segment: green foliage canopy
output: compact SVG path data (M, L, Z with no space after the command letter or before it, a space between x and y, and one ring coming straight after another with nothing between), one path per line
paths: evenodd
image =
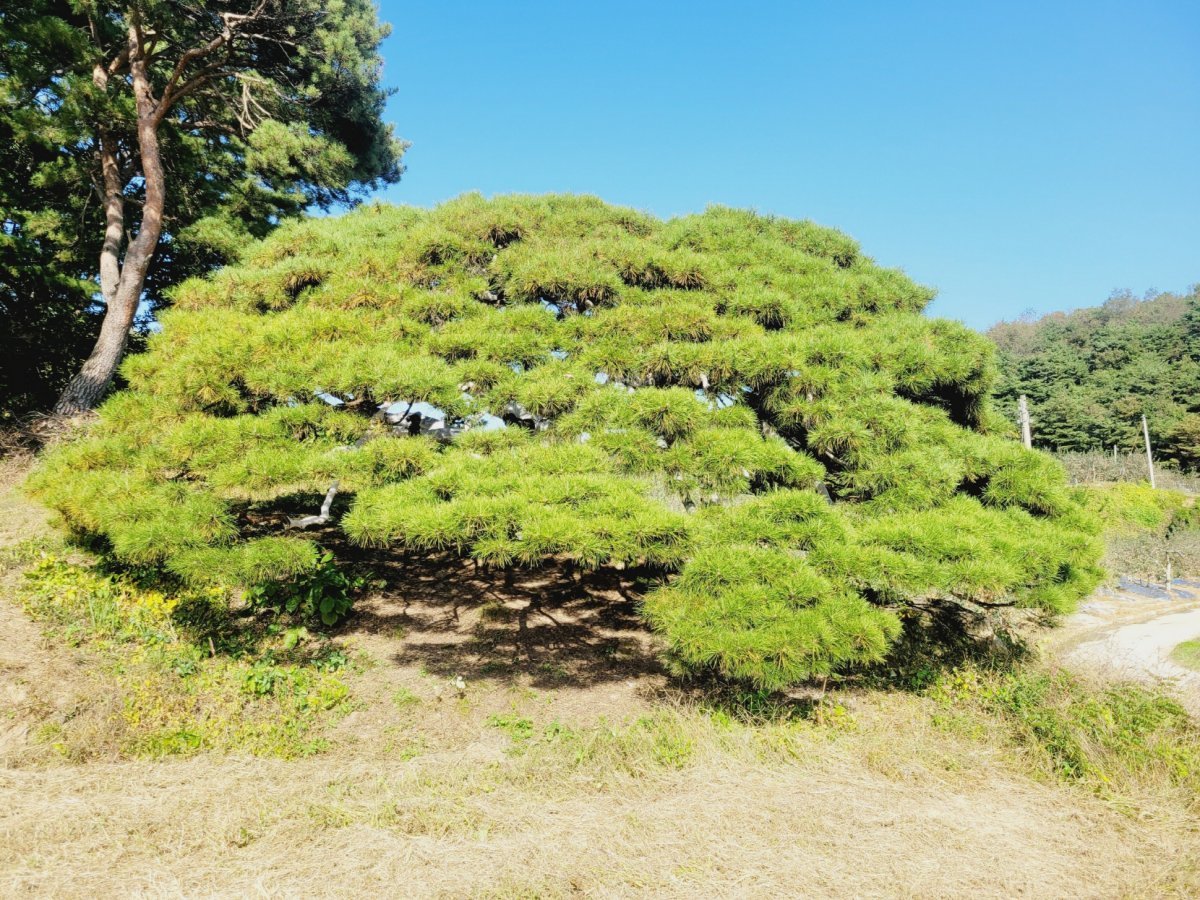
M0 360L0 416L45 407L85 355L98 327L98 288L109 188L102 168L105 151L112 157L113 189L126 210L117 227L117 255L124 253L140 229L138 211L146 208L147 188L129 60L130 30L139 34L151 93L163 106L158 132L166 192L161 241L144 281L144 303L159 304L167 286L233 259L241 246L308 208L351 203L366 190L399 177L402 146L381 118L386 93L380 86L379 44L387 33L370 0L227 0L218 4L180 0L25 0L0 6L0 340L6 352Z
M883 656L909 613L923 604L964 601L1066 610L1098 579L1096 532L1052 460L991 433L992 350L987 340L957 324L920 315L932 293L871 260L845 235L811 224L722 208L665 222L584 196L507 197L489 201L470 194L431 211L370 205L342 218L288 224L247 252L243 264L180 285L149 350L124 364L130 389L110 399L87 435L47 455L31 487L75 529L100 536L127 562L160 565L189 581L254 584L309 572L321 563L318 542L296 529L263 527L296 494L315 510L332 481L352 499L336 525L360 546L462 553L493 567L533 566L555 558L588 567L644 565L664 573L663 585L646 596L643 610L680 664L773 688Z
M1127 293L1116 294L1102 306L1049 315L1034 322L1001 323L987 332L999 348L1000 376L994 396L1006 410L1015 410L1018 396L1028 396L1035 444L1061 451L1106 450L1114 446L1133 452L1142 448L1141 415L1146 414L1157 455L1191 469L1200 464L1200 294L1195 287L1186 295L1162 294L1139 301Z

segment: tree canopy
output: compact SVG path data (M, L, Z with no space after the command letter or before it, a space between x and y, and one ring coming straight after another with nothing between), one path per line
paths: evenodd
M60 388L75 371L95 340L100 319L88 313L95 285L83 277L70 248L74 240L66 230L70 223L58 219L51 211L64 198L60 194L47 200L41 187L34 187L38 166L30 160L12 132L12 124L0 110L0 245L0 388L0 424L6 424L12 417L49 406Z
M0 409L12 411L44 404L62 384L66 352L80 360L79 343L97 335L99 311L114 319L104 333L110 345L125 338L138 305L161 303L166 286L230 260L244 244L305 209L351 203L371 186L398 178L403 147L381 118L386 93L380 86L379 44L387 32L370 0L224 0L218 4L178 0L30 0L0 8L0 204L4 243L0 247L0 328L25 337L0 372Z
M1127 293L1117 293L1102 306L1052 314L1032 322L1001 323L987 332L999 349L1000 372L995 397L1006 410L1013 410L1021 393L1028 396L1036 445L1063 451L1106 450L1114 446L1133 452L1142 447L1141 415L1147 415L1157 455L1191 469L1200 463L1200 294L1195 287L1187 295L1159 294L1139 301Z
M1096 531L1052 459L995 434L992 346L962 325L920 315L932 295L897 270L880 268L841 232L721 207L668 221L576 196L482 198L469 194L431 211L373 205L347 215L286 225L247 251L241 264L180 285L147 352L126 360L129 389L109 399L87 434L48 453L30 484L75 530L103 540L120 561L163 568L186 581L258 585L316 570L332 533L367 548L460 553L497 569L566 559L584 567L645 566L663 579L644 599L644 614L681 665L772 688L882 657L913 610L943 602L1068 610L1099 578Z

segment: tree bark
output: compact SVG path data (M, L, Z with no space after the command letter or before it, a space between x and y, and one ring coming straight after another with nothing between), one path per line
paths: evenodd
M102 133L100 141L105 194L106 232L100 260L101 290L106 309L100 333L94 348L78 374L67 384L55 407L55 414L68 416L90 411L102 400L111 383L125 350L148 270L160 239L166 187L157 131L161 117L152 93L139 26L135 21L128 33L128 59L137 112L137 135L145 193L141 223L122 260L118 256L124 233L124 208L121 181L117 166L115 142Z
M104 242L102 246L99 271L102 296L106 304L113 302L120 279L120 252L124 237L124 197L117 156L117 144L113 135L104 129L100 134L101 162L103 180L106 226Z

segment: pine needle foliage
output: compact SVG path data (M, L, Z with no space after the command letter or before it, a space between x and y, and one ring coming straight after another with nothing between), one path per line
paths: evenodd
M1186 470L1200 470L1200 287L1199 283L1181 294L1148 292L1145 299L1136 299L1128 292L1116 292L1104 304L1067 313L1053 313L1035 321L1003 322L987 331L997 346L1000 374L995 392L996 405L1014 421L1019 397L1028 397L1035 444L1058 452L1121 451L1130 455L1144 451L1141 416L1146 415L1156 459L1171 462Z
M343 504L329 522L363 547L459 553L498 568L567 560L584 567L649 566L664 574L643 609L681 667L775 688L883 657L912 607L945 600L1066 610L1099 579L1097 527L1072 495L1056 462L992 433L990 343L960 325L921 316L932 292L873 262L847 236L819 226L722 208L665 222L585 196L466 196L431 211L370 205L341 218L288 224L244 254L244 263L180 285L147 352L126 361L128 390L110 399L87 435L48 454L31 485L71 528L104 538L120 560L162 566L189 581L254 585L311 571L322 559L315 533L271 525L273 504L301 495L315 512L334 480Z

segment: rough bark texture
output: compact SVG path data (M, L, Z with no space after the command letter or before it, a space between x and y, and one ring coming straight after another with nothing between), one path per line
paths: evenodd
M54 409L57 415L75 415L94 409L108 389L125 350L147 273L161 234L166 185L157 132L161 116L159 106L152 94L140 29L136 24L129 29L127 52L137 111L137 134L145 187L145 200L137 235L130 243L123 260L119 259L121 241L124 236L124 202L114 145L110 137L102 133L100 141L106 212L106 232L100 260L101 292L107 308L95 347L77 375L68 383ZM96 79L106 81L107 75L97 68Z

